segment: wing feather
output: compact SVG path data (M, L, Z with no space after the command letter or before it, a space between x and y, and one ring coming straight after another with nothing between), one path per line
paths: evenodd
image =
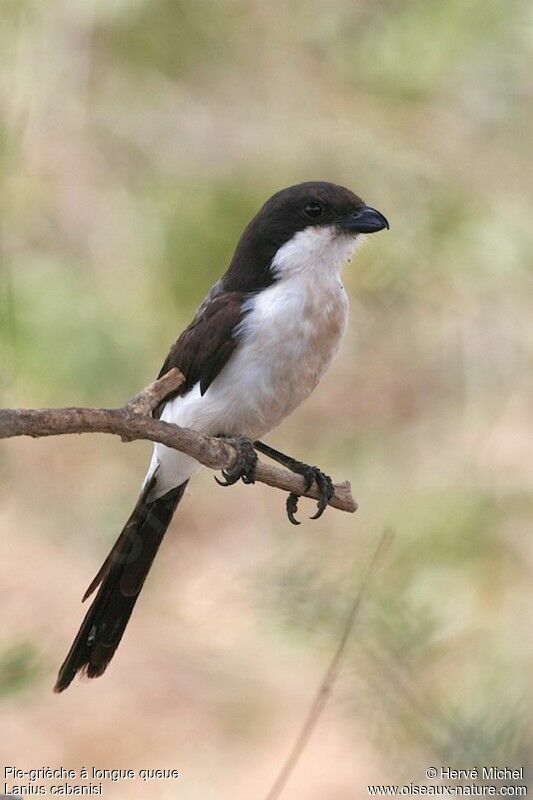
M224 292L219 290L207 298L199 309L191 324L186 328L172 347L159 374L159 378L173 367L177 367L183 374L186 380L178 390L166 398L167 401L177 394L184 394L196 384L200 383L200 390L203 395L228 361L238 344L238 339L235 334L236 330L244 315L243 303L248 294L240 292Z

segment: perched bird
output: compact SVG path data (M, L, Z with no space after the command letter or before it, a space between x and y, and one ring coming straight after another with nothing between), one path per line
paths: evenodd
M165 399L159 410L160 419L211 435L229 438L240 456L234 469L223 472L224 483L253 482L258 450L305 477L308 489L315 480L321 496L314 519L321 515L333 493L331 479L318 469L293 459L259 441L311 394L338 350L347 325L348 299L341 281L341 270L354 254L363 235L389 228L386 218L345 187L326 182L305 182L279 191L268 200L244 230L227 271L211 289L191 322L169 351L160 375L176 366L187 379L176 392ZM100 677L113 657L163 537L191 476L200 469L200 464L185 454L155 443L152 460L136 505L112 550L82 599L98 590L57 678L55 692L67 688L77 672ZM297 496L289 495L286 507L290 520L296 523Z

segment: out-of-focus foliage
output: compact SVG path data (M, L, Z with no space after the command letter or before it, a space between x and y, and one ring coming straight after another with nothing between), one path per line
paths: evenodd
M250 786L267 784L335 643L364 559L384 526L397 531L392 557L378 579L337 697L291 787L295 796L353 798L366 782L381 782L384 771L416 782L435 759L458 767L524 761L531 746L528 705L531 664L532 383L533 251L532 97L533 15L527 0L338 0L334 3L243 0L52 0L4 0L0 7L1 110L0 129L0 342L2 403L22 405L120 402L156 374L170 344L227 264L242 228L270 192L301 179L330 179L348 185L389 216L391 231L372 238L344 275L353 306L349 335L331 374L307 404L272 437L275 444L350 480L361 506L355 518L333 512L294 531L284 520L281 495L256 486L220 491L207 474L197 481L164 550L112 669L105 679L29 709L20 685L31 682L44 697L81 614L76 601L128 511L144 469L147 449L101 440L11 442L2 448L2 629L8 643L34 642L0 663L1 700L8 712L1 728L13 731L11 757L29 747L35 758L75 765L178 760L188 775L179 797L250 797ZM132 787L116 786L116 797L135 797ZM118 742L112 732L117 725L132 731ZM47 667L33 672L34 656Z
M0 699L4 698L23 691L34 683L38 675L38 669L36 661L36 647L30 643L19 643L9 646L6 650L0 651Z

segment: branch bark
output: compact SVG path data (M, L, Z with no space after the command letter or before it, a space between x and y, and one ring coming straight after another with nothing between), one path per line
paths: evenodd
M37 437L79 433L107 433L120 436L123 441L148 440L161 443L191 456L205 466L213 470L232 469L238 455L231 444L219 438L206 436L196 431L159 420L152 416L152 412L167 395L178 388L184 382L184 377L175 367L158 380L144 389L124 406L120 408L81 408L77 407L34 409L0 409L0 439L25 435ZM304 481L301 476L281 468L259 461L257 467L256 480L278 489L315 499L320 498L315 483L308 491L304 491ZM335 493L329 504L342 511L353 512L357 511L357 502L352 498L350 483L346 481L335 485Z

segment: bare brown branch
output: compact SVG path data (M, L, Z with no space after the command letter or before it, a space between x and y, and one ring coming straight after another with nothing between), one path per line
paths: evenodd
M127 403L127 408L139 414L150 415L162 401L167 396L178 389L185 381L185 376L176 368L172 368L160 378L150 385L146 387Z
M199 432L155 419L150 415L165 396L179 387L184 380L183 376L177 369L173 369L157 381L147 387L122 408L100 409L74 407L41 409L0 409L0 439L26 435L36 437L81 433L107 433L117 435L125 441L139 440L143 439L161 443L191 456L205 466L214 470L231 469L237 459L237 453L230 443L218 438L205 436ZM320 496L315 484L308 491L304 491L304 479L299 475L260 461L257 466L256 480L275 488L316 499ZM352 496L349 482L335 484L335 493L329 503L332 507L349 512L357 511L357 504Z

